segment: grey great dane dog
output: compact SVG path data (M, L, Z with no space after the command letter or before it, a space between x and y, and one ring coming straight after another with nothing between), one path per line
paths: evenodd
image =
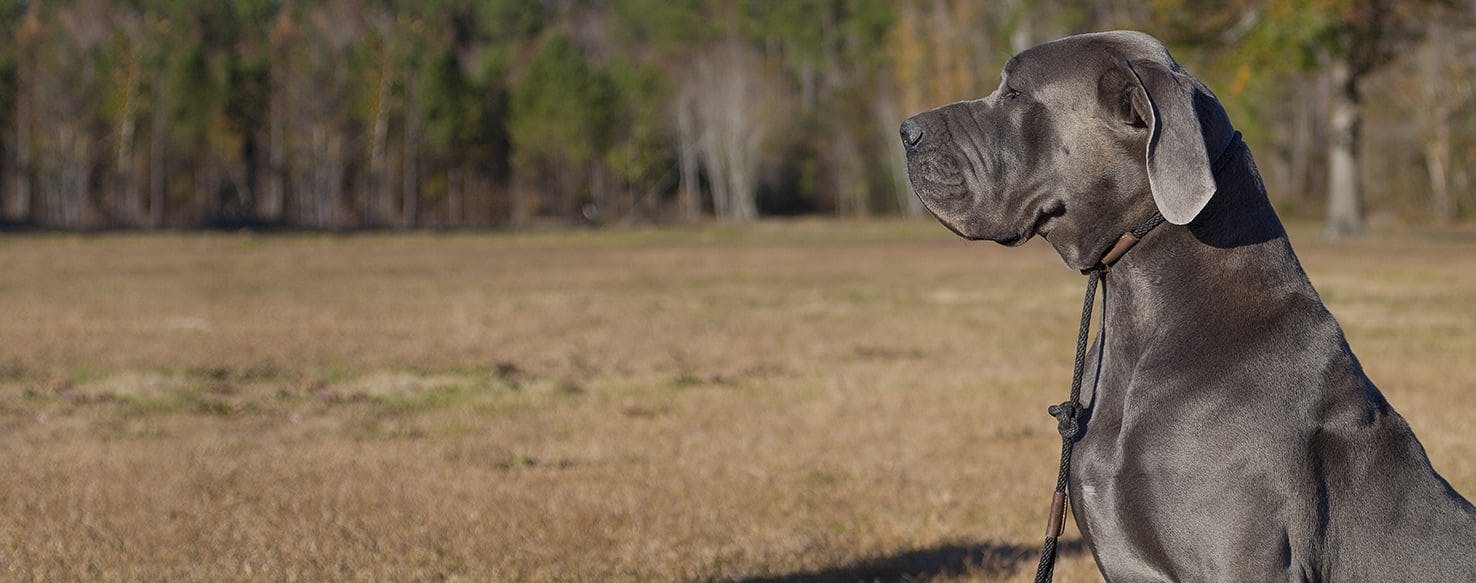
M1075 270L1093 269L1120 235L1159 212L1166 218L1106 274L1103 328L1088 358L1083 427L1075 443L1069 486L1071 511L1105 578L1113 583L1145 581L1476 581L1476 510L1433 469L1420 442L1365 374L1299 263L1268 199L1253 159L1211 91L1177 64L1159 41L1141 32L1109 32L1068 37L1026 50L1008 61L996 93L918 114L901 124L911 187L937 219L961 237L1015 245L1041 234Z

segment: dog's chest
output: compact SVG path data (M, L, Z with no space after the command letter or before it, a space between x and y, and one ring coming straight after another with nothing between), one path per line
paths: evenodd
M1154 571L1153 566L1139 559L1145 554L1134 546L1134 513L1142 510L1134 507L1131 497L1102 464L1087 463L1074 464L1070 486L1071 510L1084 541L1092 551L1097 563L1109 580L1135 580ZM1084 457L1080 447L1075 457L1079 460Z
M1211 447L1187 438L1193 431L1169 422L1168 418L1123 420L1111 410L1113 394L1109 390L1097 404L1089 425L1074 449L1070 485L1072 511L1079 529L1109 581L1165 580L1215 580L1214 573L1256 573L1255 581L1284 571L1283 543L1286 532L1287 503L1282 482L1268 473L1284 464L1253 464L1248 451L1267 451L1250 440L1247 449ZM1210 438L1225 437L1216 430L1207 430Z

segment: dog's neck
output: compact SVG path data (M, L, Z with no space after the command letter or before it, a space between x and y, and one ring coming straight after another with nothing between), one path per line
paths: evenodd
M1151 232L1116 264L1107 276L1106 324L1108 341L1113 343L1117 358L1144 348L1144 343L1167 334L1192 334L1196 330L1214 330L1219 323L1234 328L1248 318L1271 317L1282 302L1316 295L1289 244L1284 229L1271 204L1248 148L1238 140L1225 155L1230 157L1216 172L1217 192L1199 216L1187 226L1164 224Z

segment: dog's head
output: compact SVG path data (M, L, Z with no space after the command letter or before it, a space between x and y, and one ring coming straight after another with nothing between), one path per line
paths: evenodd
M911 186L928 209L946 226L962 237L1016 245L1039 233L1054 246L1068 265L1081 270L1091 267L1123 232L1150 216L1156 206L1170 223L1187 224L1195 218L1216 190L1210 161L1221 152L1233 131L1224 112L1209 89L1178 66L1161 43L1149 35L1133 32L1108 32L1069 37L1024 50L1005 65L998 90L980 99L955 103L911 117L900 126Z

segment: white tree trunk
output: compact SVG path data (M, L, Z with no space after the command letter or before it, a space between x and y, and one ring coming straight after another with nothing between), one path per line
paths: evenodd
M268 97L268 177L266 191L260 211L264 220L270 223L278 223L284 220L286 185L286 134L287 128L286 67L281 58L272 58L270 77L271 93Z
M1359 126L1361 122L1356 83L1352 77L1350 64L1343 59L1334 59L1330 71L1334 87L1330 114L1328 164L1328 195L1325 234L1331 238L1342 238L1362 233L1364 222L1359 179L1358 150Z
M405 119L403 151L402 161L403 165L401 197L401 225L406 228L414 227L417 223L418 217L419 187L419 146L421 117L417 98L418 94L412 81L408 80L405 94ZM525 218L526 208L514 208L514 224L520 224ZM520 188L519 202L523 198Z
M683 88L677 103L677 119L680 192L682 193L683 211L686 220L694 222L701 219L703 208L698 173L699 169L700 145L694 119L692 97L687 89Z
M124 101L117 130L115 157L115 168L117 179L110 211L110 220L115 225L136 223L136 212L137 184L134 166L134 148L136 121L136 91L141 71L135 48L129 52L129 59L124 87Z
M369 164L369 221L376 226L389 224L391 220L391 192L389 187L387 154L388 132L390 109L391 72L388 65L389 57L381 55L382 64L378 76L375 98L375 106L371 126L368 152Z
M32 163L30 127L32 122L30 78L26 74L29 68L23 61L17 69L17 97L15 105L15 164L13 216L22 221L30 220L32 195L31 178L33 170Z
M1456 207L1449 183L1449 163L1451 156L1451 133L1449 124L1441 124L1433 129L1433 135L1425 142L1424 155L1432 189L1433 209L1435 221L1442 223L1449 223L1454 221L1456 214Z
M692 75L688 76L684 90L692 97L694 129L700 144L702 159L713 190L714 212L720 219L744 221L757 218L757 196L760 168L760 148L782 111L776 83L766 75L761 57L753 54L733 38L698 60Z
M461 227L464 215L464 187L463 172L458 168L454 168L447 171L447 219L448 225L454 228Z
M326 155L328 162L325 169L325 188L326 202L323 210L327 213L325 226L336 228L340 226L339 213L343 191L343 179L345 163L345 139L337 128L330 128Z
M710 130L705 132L701 150L702 156L710 178L714 211L716 218L725 220L732 218L730 213L731 197L729 191L730 183L728 179L728 174L724 166L725 159L720 153L720 145L713 132Z
M165 218L165 148L167 125L168 121L165 112L165 105L157 87L162 86L163 74L156 74L154 94L151 100L151 114L149 165L149 225L156 229L163 226Z
M1415 66L1411 68L1414 75L1411 91L1413 100L1412 107L1422 141L1422 152L1431 186L1431 209L1434 221L1447 224L1455 220L1460 211L1452 185L1454 145L1452 126L1459 126L1460 120L1458 113L1467 108L1476 94L1476 86L1469 80L1476 71L1476 62L1470 58L1476 51L1476 37L1463 30L1459 24L1452 26L1449 13L1439 12L1427 24L1424 42L1414 52Z

